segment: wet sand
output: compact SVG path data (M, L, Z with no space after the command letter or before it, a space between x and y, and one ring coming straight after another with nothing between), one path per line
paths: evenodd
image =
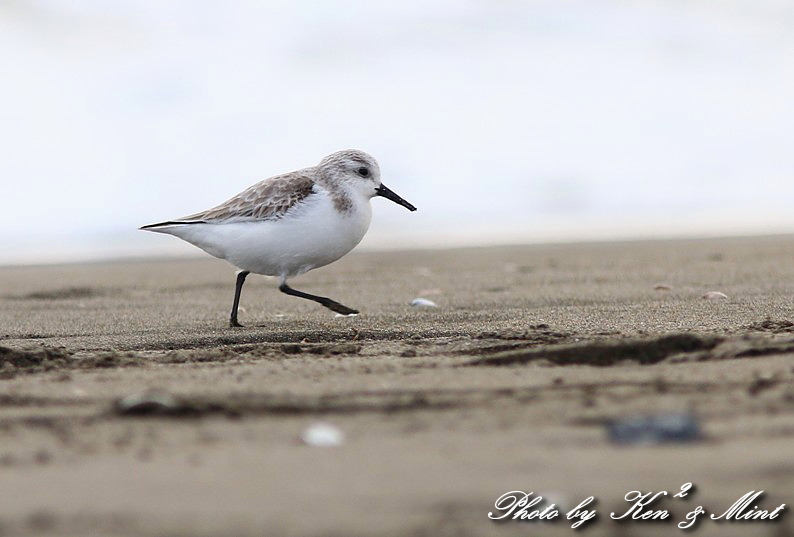
M750 490L766 490L760 508L794 505L794 237L689 241L558 245L455 250L352 254L336 264L291 281L294 288L331 297L362 312L357 318L341 318L313 303L278 293L274 280L250 276L242 296L241 330L226 327L235 278L231 266L210 258L0 269L0 535L303 535L572 535L569 521L536 524L488 521L497 497L513 489L543 494L566 512L589 495L596 496L599 519L587 524L589 535L667 535L680 533L675 524L698 505L719 514ZM619 446L609 440L606 424L629 415L689 411L703 428L700 441L658 445ZM686 481L698 487L686 500L666 498L655 506L674 514L667 522L613 522L608 515L629 509L623 495L632 490L677 492ZM698 534L794 536L794 517L787 510L774 522L732 523L702 522ZM176 401L162 414L130 416L117 411L117 398L156 388ZM345 434L343 446L328 448L303 445L300 433L316 421L331 423ZM407 304L418 296L437 302L438 308L414 308ZM723 292L728 298L703 299L707 292Z

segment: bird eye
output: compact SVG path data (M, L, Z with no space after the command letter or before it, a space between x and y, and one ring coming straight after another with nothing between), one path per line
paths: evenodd
M362 177L366 177L369 176L369 171L366 167L362 167L358 169L358 174L362 176Z

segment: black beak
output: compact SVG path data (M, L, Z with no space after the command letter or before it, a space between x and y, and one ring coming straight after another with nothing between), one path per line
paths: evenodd
M382 183L376 190L376 195L384 197L406 208L411 211L417 211L416 207L399 196L391 190L384 185Z

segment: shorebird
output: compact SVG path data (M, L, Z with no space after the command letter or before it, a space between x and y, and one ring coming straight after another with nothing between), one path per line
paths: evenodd
M280 277L279 290L286 294L314 301L341 315L353 315L359 312L327 297L308 294L288 287L287 279L336 261L352 250L363 239L371 220L371 199L380 195L414 212L416 208L382 184L379 166L373 157L360 150L343 150L325 157L315 166L268 178L252 186L216 207L184 217L143 226L139 229L173 235L195 245L211 255L227 261L238 269L233 302L229 323L230 327L242 327L238 320L238 308L243 284L250 273Z

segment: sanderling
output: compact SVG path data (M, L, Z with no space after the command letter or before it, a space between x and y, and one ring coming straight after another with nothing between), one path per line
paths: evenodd
M371 220L370 198L382 196L412 211L417 209L381 183L379 166L373 157L359 150L345 150L328 155L318 165L263 180L214 208L181 218L144 226L139 229L174 235L229 263L238 268L234 298L229 322L231 327L240 327L237 316L241 290L247 276L251 273L280 277L279 290L284 293L314 301L342 315L351 315L359 312L330 299L295 290L287 285L287 279L336 261L354 248L365 235Z

